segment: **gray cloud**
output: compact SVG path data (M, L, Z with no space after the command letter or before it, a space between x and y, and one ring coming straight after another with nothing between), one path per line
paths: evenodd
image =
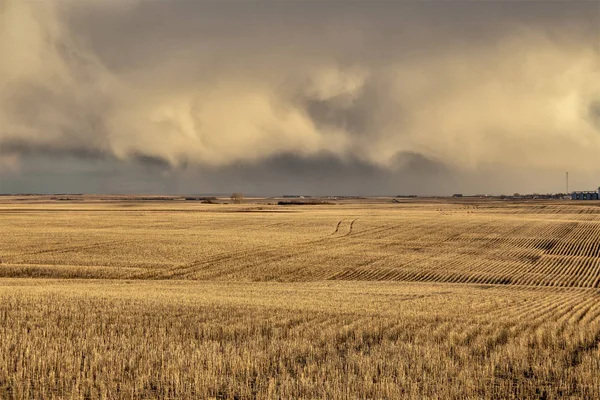
M22 158L37 156L51 164L56 157L71 156L81 161L99 159L118 168L135 164L181 176L197 173L210 188L243 185L235 176L252 173L254 187L263 180L272 182L262 188L287 187L286 176L311 189L311 177L324 180L323 189L334 181L353 189L359 184L380 192L400 181L422 192L467 181L466 189L492 186L493 171L525 168L539 175L567 169L588 177L600 172L600 165L576 162L582 157L595 158L600 150L600 131L597 100L600 95L600 14L594 2L255 2L31 2L0 0L0 51L6 60L0 67L0 174L16 174Z
M600 100L590 101L588 112L590 122L598 129L600 134Z
M170 169L170 165L169 161L157 156L143 154L141 153L134 153L130 155L132 160L143 165L153 167L157 167L165 169Z
M68 156L85 159L102 159L109 156L99 148L79 146L75 145L50 143L36 143L25 140L11 139L2 142L0 149L0 156L7 154L33 155L40 155L54 157L59 157Z

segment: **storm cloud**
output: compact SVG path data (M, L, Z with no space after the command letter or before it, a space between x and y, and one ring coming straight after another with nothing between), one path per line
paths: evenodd
M594 2L311 2L71 1L51 2L0 0L0 177L4 190L12 190L17 180L27 180L33 165L58 163L57 158L73 159L72 168L93 172L94 167L143 180L160 173L172 182L166 186L157 178L143 190L193 192L184 188L192 181L202 182L207 190L233 190L248 184L260 191L306 190L371 193L462 191L493 191L529 188L533 191L560 191L547 177L568 170L581 177L582 188L598 186L592 179L600 172L600 163L580 160L596 160L600 151L600 6ZM17 185L35 191L35 181ZM60 173L69 168L61 159ZM81 186L73 180L73 192Z

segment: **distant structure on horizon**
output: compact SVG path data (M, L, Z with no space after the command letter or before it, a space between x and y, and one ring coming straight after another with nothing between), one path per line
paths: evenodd
M574 200L600 200L600 186L597 191L580 191L572 192L571 195L571 199Z

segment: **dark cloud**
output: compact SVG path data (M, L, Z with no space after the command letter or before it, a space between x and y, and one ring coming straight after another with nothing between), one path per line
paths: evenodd
M202 168L203 186L216 193L227 193L231 191L242 191L246 193L275 195L288 194L329 195L367 195L371 194L390 195L411 193L442 194L451 189L452 175L457 172L421 155L409 153L397 155L397 162L394 168L381 167L356 158L342 160L333 154L322 153L311 156L301 156L294 154L281 154L257 163L241 163L218 169Z
M443 175L445 171L447 171L449 167L443 163L419 153L407 151L397 153L393 158L392 164L396 170L407 171L411 173L422 175Z
M146 166L167 169L171 168L171 165L168 160L156 156L139 153L135 153L130 155L130 156L134 162L139 163Z
M25 156L44 156L53 158L67 157L71 157L83 159L99 159L112 158L111 155L97 148L63 144L58 145L54 143L36 143L26 140L12 139L0 142L0 155L5 154L19 154Z
M301 156L293 154L281 154L262 161L258 164L253 165L251 164L244 166L251 172L271 173L274 175L278 175L284 178L292 177L337 178L347 174L361 178L373 177L381 173L381 169L369 163L356 159L351 159L343 160L332 154L323 153L309 156Z
M588 114L590 122L598 129L600 135L600 100L595 100L597 101L592 101L589 105L588 110Z
M421 161L427 165L435 165L423 173L421 163L402 163L403 168L379 168L359 160L342 161L331 155L304 158L296 155L279 156L265 163L249 164L236 164L221 168L190 166L184 170L176 168L167 169L150 167L131 161L121 161L113 159L81 159L70 157L51 157L31 154L23 157L21 170L3 175L0 181L0 193L36 192L41 193L142 193L207 195L212 194L226 195L239 190L248 195L271 195L294 194L319 195L449 195L454 193L509 194L516 192L558 192L564 189L564 170L521 170L514 168L499 168L488 166L469 171L462 171L430 161ZM577 190L589 189L597 176L593 173L570 174L572 189ZM407 157L419 159L418 155Z
M578 163L578 158L594 157L600 151L599 108L600 10L595 2L478 2L470 1L428 2L301 1L285 2L101 1L29 2L1 0L0 52L8 56L0 66L0 172L14 177L19 158L57 165L62 157L74 159L57 168L79 185L95 170L149 180L149 188L187 191L188 183L196 181L212 190L292 190L294 185L307 191L382 193L404 184L402 191L433 192L459 186L464 191L492 188L514 179L532 184L527 174L511 174L508 170L526 169L546 183L557 169L590 176L600 171L598 166ZM143 183L132 184L128 177L120 188L147 190ZM31 179L24 168L22 179Z

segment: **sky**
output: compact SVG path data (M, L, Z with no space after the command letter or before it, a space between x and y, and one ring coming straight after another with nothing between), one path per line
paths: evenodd
M188 194L241 192L258 195L297 194L330 195L416 195L544 193L565 192L565 172L569 170L570 190L592 190L600 186L600 1L418 1L282 0L278 1L108 0L0 0L0 193L137 193Z

